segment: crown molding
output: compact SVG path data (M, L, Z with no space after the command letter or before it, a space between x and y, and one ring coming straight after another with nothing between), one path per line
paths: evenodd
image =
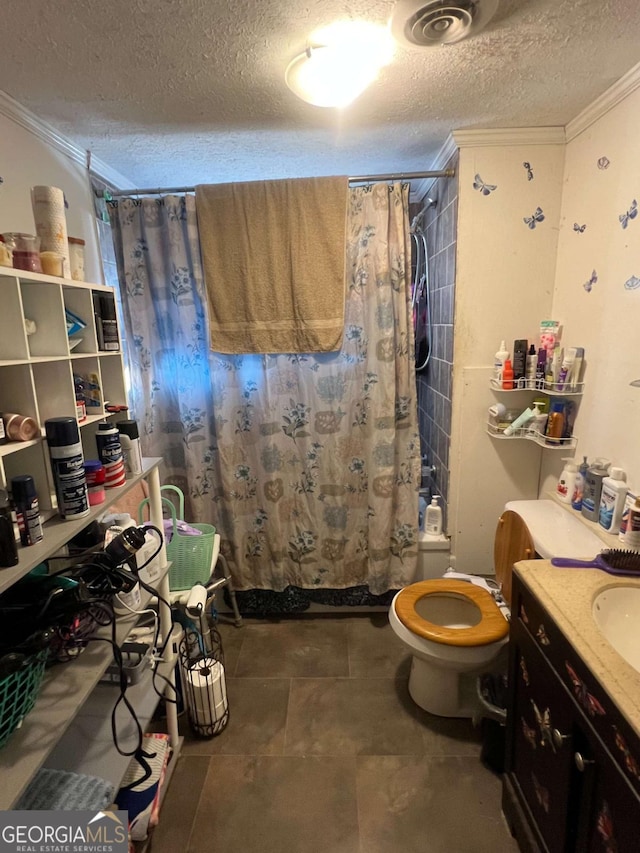
M454 141L459 148L473 147L541 145L566 144L565 127L555 126L544 127L493 128L472 130L455 130L452 134Z
M116 170L78 146L45 121L41 119L5 92L0 90L0 113L70 159L88 169L90 164L91 171L110 185L122 189L134 188L134 184Z
M572 140L592 125L628 96L640 86L640 63L638 63L591 103L566 125L565 129L567 141Z

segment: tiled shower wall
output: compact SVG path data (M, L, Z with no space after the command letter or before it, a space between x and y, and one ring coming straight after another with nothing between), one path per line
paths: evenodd
M457 152L447 164L446 168L455 169L456 175L452 178L440 178L431 187L427 195L438 203L427 209L423 221L427 242L432 315L431 357L425 370L416 374L417 383L419 423L422 455L427 457L427 464L435 466L435 473L430 483L432 494L441 495L445 525L447 517L449 475L449 451L451 428L451 411L454 315L454 301L457 225L458 185L457 171L458 157Z

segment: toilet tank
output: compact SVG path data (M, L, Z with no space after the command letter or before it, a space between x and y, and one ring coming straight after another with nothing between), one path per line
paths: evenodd
M415 582L437 578L441 578L450 566L450 540L446 535L436 536L429 536L421 531L419 535L419 546L418 561Z

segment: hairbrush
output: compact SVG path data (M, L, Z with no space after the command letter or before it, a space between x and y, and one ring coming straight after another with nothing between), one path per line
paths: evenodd
M558 557L552 558L551 563L557 567L580 568L597 568L614 575L629 576L640 575L640 553L635 551L620 549L606 549L599 554L591 561L584 561Z

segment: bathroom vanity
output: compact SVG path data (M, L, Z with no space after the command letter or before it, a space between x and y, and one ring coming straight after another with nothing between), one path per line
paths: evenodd
M594 600L606 589L623 587L622 600L640 593L640 579L614 576L596 569L560 569L543 560L517 562L513 575L512 614L510 637L508 718L506 736L506 770L503 780L503 812L523 853L573 851L580 853L636 853L640 848L640 672L629 662L612 646L593 616ZM640 647L640 620L632 626ZM621 612L620 620L630 619Z

